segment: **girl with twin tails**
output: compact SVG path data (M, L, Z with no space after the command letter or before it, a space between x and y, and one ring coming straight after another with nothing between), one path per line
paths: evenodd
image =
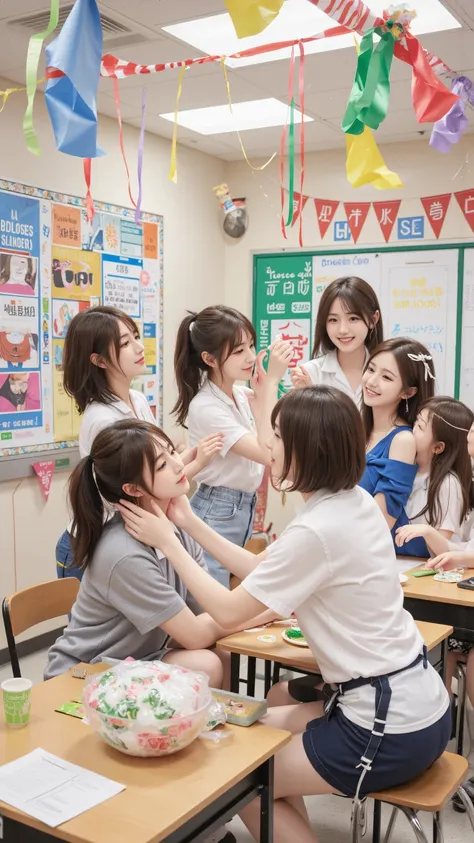
M474 414L465 404L447 396L437 396L426 402L420 410L413 429L416 451L417 472L412 492L405 507L409 523L397 529L396 539L397 553L422 557L436 556L446 550L450 539L460 541L463 523L469 511L474 508L474 489L471 458L466 447L466 438L474 422Z
M383 514L394 538L398 528L407 524L406 504L412 491L417 470L416 461L416 445L413 433L413 426L422 405L434 395L435 375L432 358L427 349L417 341L404 338L392 338L380 344L368 359L363 376L363 403L362 412L366 441L366 466L360 485L373 496Z
M360 278L350 276L337 279L330 283L321 297L316 322L312 359L292 371L292 382L295 387L324 384L339 388L348 395L360 406L362 402L362 374L369 355L383 339L383 327L380 306L375 292L367 282Z
M270 348L267 372L263 366L264 351L256 355L254 326L241 312L227 306L213 306L196 313L191 312L183 319L178 330L175 352L175 373L179 396L174 411L178 424L188 426L190 444L195 445L204 437L222 436L221 446L215 459L195 475L199 486L191 502L194 512L220 534L235 544L243 546L252 534L257 491L270 458L268 443L271 436L270 416L278 396L278 384L285 374L293 354L292 347L278 338ZM206 553L206 559L210 573L225 586L229 586L230 574L216 559ZM238 383L250 381L251 390Z

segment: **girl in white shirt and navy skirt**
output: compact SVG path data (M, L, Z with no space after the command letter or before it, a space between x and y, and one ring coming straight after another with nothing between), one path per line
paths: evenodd
M412 616L404 610L392 539L381 511L371 496L357 485L365 465L365 439L360 415L354 402L337 389L322 386L292 390L277 403L272 414L271 467L274 485L288 484L302 495L305 505L279 538L257 557L229 543L194 516L186 499L172 501L167 512L145 513L130 503L120 508L129 531L142 542L161 546L171 564L201 605L219 624L234 625L268 608L284 618L294 613L325 679L333 687L331 705L315 702L270 708L264 719L267 724L289 730L294 737L275 757L275 843L315 843L301 796L336 793L355 798L404 783L427 770L444 751L450 736L449 698L440 676L429 663L423 641ZM230 593L200 569L175 537L173 523L185 529L203 547L244 580L241 585ZM241 815L256 840L259 833L259 806L252 802Z
M182 321L178 331L175 353L175 373L179 394L174 410L178 424L188 426L190 445L196 445L201 438L222 434L222 446L215 460L196 475L199 486L191 501L194 512L215 530L235 544L243 546L252 534L257 491L269 460L268 440L271 434L270 415L277 398L278 384L284 375L292 357L292 347L278 339L271 348L266 373L262 364L266 350L255 356L255 328L244 315L235 309L223 306L207 307L199 313L189 313ZM210 553L205 555L210 574L224 585L229 586L230 574ZM253 389L237 385L238 381L250 381Z
M293 386L326 385L337 387L352 398L359 407L362 403L362 374L369 355L383 339L383 326L379 302L373 288L361 278L349 276L337 279L330 283L321 297L317 314L312 359L291 371Z

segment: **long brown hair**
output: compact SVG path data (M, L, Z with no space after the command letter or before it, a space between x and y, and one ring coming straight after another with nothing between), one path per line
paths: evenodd
M103 530L105 513L104 500L113 505L123 499L139 504L139 500L123 492L123 484L134 484L152 494L144 478L146 467L153 478L159 454L156 447L157 443L173 448L173 444L166 434L154 424L133 419L125 419L117 422L100 432L94 440L90 455L82 459L72 473L69 483L69 497L73 518L71 530L71 539L74 552L74 564L84 569L90 564Z
M294 475L290 491L309 493L322 489L334 492L351 489L359 483L365 468L365 442L360 414L354 401L337 388L326 386L311 386L291 391L281 398L274 407L271 418L272 428L278 421L279 431L284 447L284 468L277 486L284 482L292 469Z
M187 316L182 321L178 329L174 359L175 374L178 390L178 398L172 411L179 425L185 425L191 401L199 391L205 374L212 371L202 358L204 351L216 358L219 368L242 342L242 331L246 333L255 344L256 339L255 330L252 324L245 315L230 307L220 305L206 308L198 313L189 311Z
M75 400L79 413L83 413L88 404L95 401L109 405L118 398L110 390L105 369L92 363L91 355L96 354L104 361L112 365L116 364L120 354L120 321L134 334L139 337L138 328L134 321L125 313L115 308L106 306L99 306L78 313L70 322L64 344L63 361L63 380L65 392ZM112 349L115 353L115 361L112 354Z
M313 358L335 349L335 345L329 337L327 330L327 322L332 305L336 299L340 300L346 312L354 314L363 320L368 329L365 345L370 354L383 339L383 325L380 306L376 295L372 287L364 280L355 276L349 276L336 279L328 285L321 297L317 314L312 354ZM379 317L377 321L375 317L378 311Z
M436 396L428 401L420 408L420 412L426 411L427 421L431 423L434 443L442 442L445 448L439 453L433 453L429 477L427 503L424 509L414 517L417 518L427 512L429 522L434 528L441 524L444 514L440 505L439 494L443 481L450 473L456 476L461 486L463 503L460 525L470 509L474 508L474 489L471 460L466 446L467 434L474 421L474 413L463 403L448 396Z
M377 355L388 351L394 356L402 382L403 390L407 391L414 388L416 391L412 397L407 399L401 397L396 412L396 416L404 420L407 426L413 427L421 406L429 399L434 396L435 386L435 372L433 360L426 347L417 341L406 338L391 338L380 344L371 354L364 369L364 373ZM373 429L373 413L372 408L363 403L361 411L366 435L366 442L368 442Z

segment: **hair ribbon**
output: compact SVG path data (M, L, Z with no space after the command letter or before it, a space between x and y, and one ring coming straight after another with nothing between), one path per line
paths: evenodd
M425 381L427 381L429 375L431 379L435 380L435 376L433 374L427 361L432 361L432 356L421 353L415 354L408 353L408 358L415 362L422 362L424 366L425 376Z

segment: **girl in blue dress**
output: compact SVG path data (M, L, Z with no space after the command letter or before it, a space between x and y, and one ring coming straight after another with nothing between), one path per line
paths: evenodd
M362 380L363 386L363 403L362 414L366 436L366 469L359 484L373 496L383 514L394 538L397 529L407 524L408 520L405 509L417 473L415 441L412 430L421 405L434 395L435 375L432 358L427 349L419 342L405 338L392 338L380 344L368 359Z

